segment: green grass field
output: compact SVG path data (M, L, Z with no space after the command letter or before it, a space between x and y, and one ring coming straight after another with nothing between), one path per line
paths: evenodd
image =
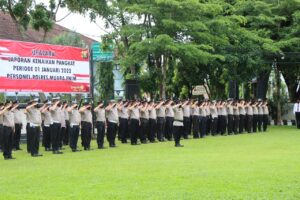
M184 148L175 148L173 142L158 143L135 146L120 144L114 149L95 150L87 152L72 153L68 147L63 155L54 155L48 152L42 152L44 157L32 158L24 151L26 147L22 145L23 151L13 152L17 159L8 161L0 160L0 199L6 200L13 199L41 199L50 200L59 199L63 200L70 199L175 199L260 199L300 199L300 131L292 127L271 127L267 133L251 134L245 134L234 136L226 136L208 137L204 139L196 139L183 140Z

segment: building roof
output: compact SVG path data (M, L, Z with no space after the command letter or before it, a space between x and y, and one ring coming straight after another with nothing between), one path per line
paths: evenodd
M5 39L23 41L33 42L40 43L38 42L43 42L44 33L42 30L38 31L35 30L29 25L27 30L23 33L19 32L15 23L9 14L4 12L0 11L0 39ZM72 32L71 30L57 24L54 24L51 30L47 33L46 37L46 41L58 36L59 35L67 33ZM96 41L90 38L80 34L79 35L84 42L90 47L93 42L97 42Z

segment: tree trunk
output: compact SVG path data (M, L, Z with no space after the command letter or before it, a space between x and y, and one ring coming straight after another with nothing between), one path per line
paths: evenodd
M281 105L280 101L281 97L280 94L281 96L281 85L280 70L279 72L278 67L275 68L276 72L275 76L276 82L276 89L277 101L276 105L277 109L277 117L275 118L277 118L276 122L277 120L277 125L281 126L282 119L281 118L281 113L282 115L281 109Z
M166 99L166 72L167 68L166 70L167 64L167 57L164 55L162 55L162 58L161 58L163 62L162 63L161 67L162 77L160 81L160 98L162 99Z

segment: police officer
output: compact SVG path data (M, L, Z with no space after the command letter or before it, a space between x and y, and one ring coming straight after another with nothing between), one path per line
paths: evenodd
M233 103L233 125L234 123L233 130L235 134L238 134L239 132L239 121L240 123L239 114L239 110L238 103L237 101Z
M168 138L166 139L170 141L172 140L173 132L173 126L174 116L174 112L172 106L173 108L174 102L171 100L167 103L165 113L166 118L165 129L165 137Z
M165 103L164 101L160 101L157 105L156 107L157 121L157 137L158 141L163 142L166 140L164 139L165 133Z
M154 143L155 141L156 134L157 120L156 110L155 107L157 105L153 102L151 102L148 108L149 112L149 136L148 138L151 143Z
M118 106L119 124L119 135L122 143L127 143L128 133L128 117L129 119L128 110L128 102L120 102L120 104Z
M60 130L60 135L59 146L59 150L63 150L64 148L63 149L65 134L66 136L66 126L65 113L64 109L65 111L65 106L66 106L65 104L61 104L59 108L60 120L61 127Z
M184 126L183 121L184 117L183 116L183 110L181 102L177 101L179 102L176 102L176 105L173 105L172 108L174 112L174 118L173 127L174 133L175 147L182 147L184 146L180 144L180 139L182 134L184 130L183 129Z
M193 138L199 138L199 113L200 115L199 110L199 102L197 101L191 106L192 110L192 114L193 118L192 117L193 134Z
M96 107L95 106L94 111L96 115L96 123L97 135L97 139L98 149L104 149L104 145L105 127L105 120L106 122L105 116L105 112L104 105L102 101L100 101Z
M149 106L147 102L143 102L140 108L140 120L141 126L140 137L141 143L146 144L147 142L147 137L149 137L149 113L148 106Z
M191 120L191 112L190 103L188 100L184 102L182 106L183 110L184 122L184 126L183 137L184 139L188 139L188 135L190 134Z
M65 122L65 133L63 137L63 143L64 145L68 145L69 144L70 130L69 114L67 110L68 106L68 102L64 102L63 105L64 116Z
M250 133L252 132L253 120L253 109L251 101L247 101L249 102L246 105L246 122L247 132Z
M79 111L81 115L81 135L82 145L84 148L84 150L91 150L90 146L92 130L92 121L91 104L90 106L89 102L85 102L83 107L79 109Z
M41 110L43 122L43 128L42 126L43 132L43 146L45 147L45 151L51 151L51 132L50 127L52 122L50 110L51 102L49 101L45 101L44 103L45 105L43 109Z
M267 130L267 128L269 120L269 113L268 104L267 100L265 100L262 105L263 109L263 131L266 132Z
M2 142L3 148L3 155L5 160L14 159L14 157L12 157L13 139L13 130L15 125L14 122L14 116L13 112L16 108L15 106L14 108L12 102L6 102L5 106L0 112L0 117L2 114L3 118L3 144Z
M27 121L26 126L26 135L27 149L27 153L30 153L30 146L31 144L30 145L29 133L30 123L29 119L30 120L28 116L28 114L25 109L24 113L26 117L26 123ZM31 105L33 103L32 101L28 101L27 106Z
M200 115L199 120L200 134L200 138L204 138L206 136L207 126L206 128L207 124L207 119L206 106L206 102L202 102L200 106L199 107Z
M17 150L21 150L20 146L20 142L22 126L22 116L23 112L19 109L19 103L18 101L14 101L13 103L13 107L17 108L13 111L14 115L14 121L15 125L13 139L13 149Z
M59 151L59 145L60 139L61 119L61 112L60 110L61 104L59 100L59 98L53 98L52 106L50 107L50 111L51 115L52 123L50 127L51 133L51 141L53 154L63 154L63 152Z
M206 113L207 117L205 118L207 119L206 126L206 135L210 135L211 133L211 127L212 119L211 115L210 106L211 103L208 101L206 101L206 107L205 105Z
M79 112L78 108L78 104L75 102L73 102L72 106L68 107L67 109L68 115L69 113L70 129L70 140L69 144L71 149L72 149L72 152L76 152L81 151L77 149L78 138L79 136L80 127L81 119L81 115Z
M211 133L213 136L217 135L218 123L218 113L217 102L215 101L213 101L210 107L211 116L212 120L211 125Z
M109 147L113 148L116 147L115 141L117 129L118 127L118 119L119 121L118 115L117 104L113 101L112 100L106 108L105 107L107 122L107 139L109 143Z
M242 100L238 103L239 113L239 133L243 133L245 129L245 122L246 110L245 103L247 103L243 100Z
M128 109L129 110L130 118L129 130L131 135L131 145L137 145L137 139L139 135L140 123L140 119L139 106L140 106L139 102L136 101L131 104Z
M230 136L233 132L234 122L234 111L233 102L230 98L229 101L227 105L228 121L228 133Z
M32 157L35 157L42 156L42 154L39 154L39 150L40 134L41 125L42 121L41 112L45 107L45 105L44 105L40 108L38 108L38 99L35 99L31 105L27 106L25 110L28 114L28 116L30 123L29 131L30 147L30 152Z
M2 147L3 143L3 115L0 115L0 152L2 152L3 146ZM4 104L2 103L0 103L0 113L4 108Z
M258 121L257 125L258 127L258 131L261 132L262 130L263 118L264 114L263 109L263 103L260 99L257 106L258 108Z
M255 134L257 132L258 120L258 102L255 102L255 100L252 104L253 114L253 118L252 125L253 123L252 129Z

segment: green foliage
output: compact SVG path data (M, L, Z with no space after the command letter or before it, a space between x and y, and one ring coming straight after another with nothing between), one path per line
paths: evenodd
M74 32L68 32L63 34L62 34L55 37L48 41L46 42L53 44L62 45L78 47L82 48L86 48L87 46L84 41L83 41L78 33Z
M114 66L112 62L97 62L96 64L95 62L96 69L96 73L95 78L96 76L96 81L98 84L94 86L99 94L101 100L108 100L113 99L114 95L114 88L113 69Z

